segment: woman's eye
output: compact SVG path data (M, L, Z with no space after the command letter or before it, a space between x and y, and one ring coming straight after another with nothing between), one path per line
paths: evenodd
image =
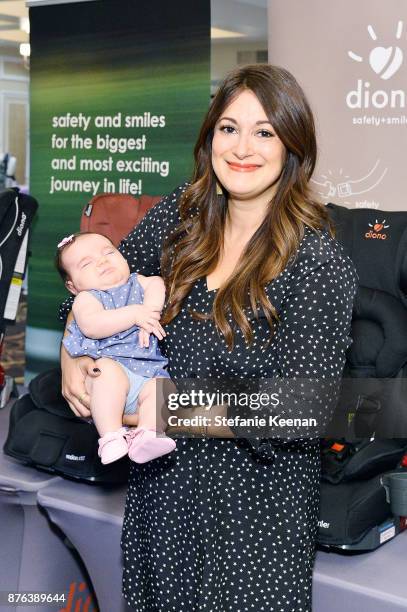
M261 130L257 133L262 137L267 138L269 138L274 136L274 134L267 130Z
M219 127L219 130L222 132L229 134L233 133L235 131L235 127L230 125L224 125Z
M87 263L82 264L82 268L84 268L90 265L90 262L85 262Z

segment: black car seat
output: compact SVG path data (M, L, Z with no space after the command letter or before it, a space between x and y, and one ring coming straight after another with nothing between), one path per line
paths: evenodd
M321 440L322 473L320 515L318 538L319 547L337 552L365 552L376 548L399 533L401 529L400 517L393 517L381 481L381 476L388 471L407 470L407 212L360 209L351 210L334 204L328 204L327 208L336 231L336 238L355 265L360 280L354 303L351 336L353 341L347 352L341 390L334 415L325 438Z
M353 341L347 353L342 393L342 401L338 402L337 414L332 424L334 434L338 434L334 427L341 426L344 434L360 437L401 438L407 437L407 218L407 211L383 211L372 209L358 209L352 210L333 204L327 204L328 209L336 231L336 238L355 265L359 279L359 285L354 304L351 334Z

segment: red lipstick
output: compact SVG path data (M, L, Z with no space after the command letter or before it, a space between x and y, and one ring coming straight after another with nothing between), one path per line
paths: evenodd
M233 170L240 172L250 172L255 170L259 168L261 166L254 164L242 164L235 162L227 162L230 168Z

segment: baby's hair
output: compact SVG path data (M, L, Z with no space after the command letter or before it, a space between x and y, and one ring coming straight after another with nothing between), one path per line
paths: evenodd
M75 242L77 238L86 235L100 235L104 237L108 240L113 244L110 238L106 235L99 232L82 231L72 234L66 242L62 241L63 244L58 248L55 257L55 265L64 283L68 280L68 274L65 269L62 263L62 256L64 251L71 245Z

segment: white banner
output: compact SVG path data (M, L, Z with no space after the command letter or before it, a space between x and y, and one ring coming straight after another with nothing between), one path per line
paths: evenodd
M351 208L373 208L385 210L407 210L407 179L406 156L407 134L407 2L403 0L343 0L337 2L322 0L269 0L269 61L291 71L303 87L312 106L316 120L319 148L319 162L313 178L315 189L325 203L329 201Z

